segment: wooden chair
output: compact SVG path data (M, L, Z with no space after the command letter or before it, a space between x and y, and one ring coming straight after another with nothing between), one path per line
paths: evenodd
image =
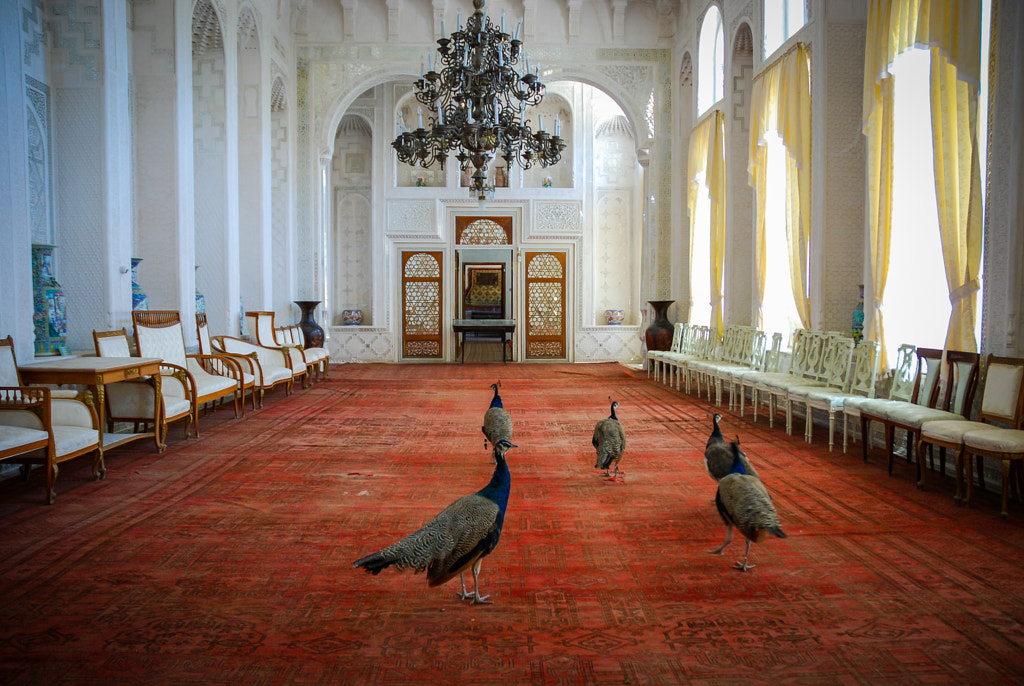
M901 410L912 404L934 409L938 399L943 351L939 349L916 348L915 354L917 361L913 385L909 397L902 396L906 386L900 384L899 398L891 395L889 399L875 399L862 402L859 407L864 461L867 462L870 443L869 429L872 421L882 422L884 428L885 443L888 459L888 472L892 474L896 423L888 421L888 414L894 410ZM911 460L912 445L908 436L907 460Z
M228 396L233 396L235 418L241 417L242 379L236 368L225 366L217 356L203 355L191 355L186 352L180 315L177 311L137 310L132 312L134 333L139 354L144 357L158 357L163 360L162 367L167 375L177 376L188 384L192 408L194 436L199 437L199 408L206 403L213 403Z
M290 357L282 348L270 348L232 336L216 335L210 338L210 345L217 354L226 355L239 360L249 359L251 367L247 371L253 375L255 394L258 400L258 405L262 407L264 395L276 386L282 385L286 396L291 394L294 376Z
M678 353L682 342L683 334L688 325L684 323L678 322L674 324L673 333L673 338L668 351L656 350L647 350L647 375L649 379L653 373L656 380L659 380L659 375L664 357L666 352Z
M952 350L945 353L946 366L945 389L941 398L929 407L918 405L895 405L886 410L885 422L895 430L904 430L907 435L907 461L911 459L914 445L924 423L938 421L965 421L969 419L977 387L980 363L979 353ZM917 451L917 484L920 489L924 487L925 454ZM939 470L945 472L945 448L940 448ZM893 457L891 450L888 457L891 466ZM937 397L939 388L934 390Z
M903 344L898 347L895 365L891 373L891 378L885 400L908 400L912 397L916 380L917 369L916 346L911 344ZM854 427L860 425L861 406L879 399L876 395L863 397L849 397L844 400L843 410L844 420L844 445L852 417ZM855 443L857 434L856 427L851 434ZM862 441L867 440L866 434L862 432ZM865 451L864 459L867 459Z
M290 345L301 350L306 361L308 373L313 380L317 381L328 376L330 354L325 347L309 347L305 345L306 337L298 323L274 328L275 340L281 345Z
M833 367L829 383L824 387L816 387L798 386L789 388L787 399L787 415L791 416L793 405L803 404L805 408L805 441L811 444L813 435L813 410L818 409L828 412L829 426L829 451L833 451L835 422L837 414L842 412L848 398L874 398L875 384L880 358L878 341L861 341L854 351L853 365L847 367L846 374L842 374L843 368L838 364ZM843 451L847 449L847 437L846 422L844 421ZM791 425L791 419L786 422Z
M85 394L82 400L76 391L64 390L52 390L47 387L22 385L19 376L12 337L0 340L0 460L22 464L22 475L27 478L30 465L41 464L45 471L47 504L52 504L56 496L55 484L59 464L89 453L99 453L99 424L97 415L89 404L90 396Z
M155 388L143 380L133 380L108 385L105 392L107 431L113 433L115 421L133 423L137 432L140 426L144 429L154 422L155 412ZM183 380L176 375L161 379L159 426L155 429L158 448L165 445L170 424L181 419L185 420L185 435L186 439L193 419L191 396L187 379ZM93 331L94 345L98 357L132 357L127 331L122 329L114 331Z
M259 373L258 362L249 356L231 355L224 353L220 353L214 349L205 312L196 314L197 335L200 354L217 358L212 364L218 373L226 372L228 368L233 368L240 378L242 398L241 411L244 417L244 398L247 390L251 396L253 410L257 409L258 395L256 388L256 378ZM226 368L222 372L221 364Z
M971 471L972 456L987 457L1002 460L1002 485L1001 516L1005 518L1008 514L1007 504L1012 465L1017 467L1017 481L1019 490L1021 460L1024 460L1024 430L1018 429L991 428L969 432L964 435L964 450L965 470L968 475ZM971 492L971 479L968 479L965 505L969 505Z
M926 421L922 424L917 449L919 461L927 445L951 449L955 453L957 487L955 501L969 506L972 479L969 465L966 474L968 482L965 493L964 482L964 469L966 448L965 437L968 433L1004 428L1017 429L1024 427L1024 358L1001 357L989 354L986 359L984 384L979 415L977 421L945 420ZM985 443L972 439L981 456L996 457L990 437L981 436ZM984 484L981 460L979 464L978 475L980 485ZM1004 498L1003 509L1005 515L1006 503Z
M292 371L293 381L298 380L303 388L307 387L310 377L308 363L300 348L292 345L285 345L278 343L275 337L274 312L260 311L246 311L245 315L246 321L258 345L268 348L282 349Z

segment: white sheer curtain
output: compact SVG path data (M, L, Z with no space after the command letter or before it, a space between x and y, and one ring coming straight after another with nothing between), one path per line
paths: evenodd
M894 80L893 163L892 216L890 242L890 257L884 306L886 358L895 361L898 345L909 342L920 347L944 348L951 309L944 267L936 201L929 91L930 54L928 50L912 49L895 58L891 70Z
M690 324L711 325L712 308L710 264L711 258L710 235L711 231L711 200L703 172L698 178L699 189L697 193L692 242L691 271L690 283L691 297Z
M764 300L762 329L767 333L781 332L785 341L790 340L792 332L802 326L793 295L787 234L786 179L787 152L778 134L773 131L765 135L767 149L765 203L765 251L766 255Z

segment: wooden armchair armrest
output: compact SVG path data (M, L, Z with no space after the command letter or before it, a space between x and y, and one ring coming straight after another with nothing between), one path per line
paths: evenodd
M240 385L242 382L242 369L237 360L227 355L216 355L192 354L187 356L189 359L197 361L204 371L212 375L229 377L237 380Z
M161 362L160 366L161 374L167 376L171 376L177 379L181 383L184 388L186 395L190 398L193 405L195 404L196 396L196 383L191 373L185 368L179 365L166 362Z

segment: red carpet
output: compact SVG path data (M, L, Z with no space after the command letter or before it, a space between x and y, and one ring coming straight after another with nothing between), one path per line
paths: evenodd
M202 438L184 441L176 430L164 455L143 442L109 453L107 479L92 482L87 459L63 467L54 506L44 506L41 475L0 483L0 684L465 684L1020 683L1024 680L1024 506L1012 504L1010 521L1001 522L994 494L981 494L972 510L954 506L951 480L930 474L929 491L918 491L904 462L890 478L879 453L865 466L858 451L829 453L819 430L815 446L726 412L722 431L739 437L772 494L788 537L753 546L747 574L731 569L745 546L740 538L721 557L706 554L725 539L701 456L711 425L709 407L618 365L466 365L338 365L330 380L287 398L276 392L263 409L235 422L226 408L201 419ZM479 427L497 378L520 445L509 453L512 492L501 543L483 565L480 585L496 604L473 607L456 599L457 581L431 590L422 575L386 570L377 578L351 567L353 561L413 531L454 499L484 486L493 467ZM590 438L594 423L608 414L608 395L617 400L629 443L624 460L625 484L598 478Z

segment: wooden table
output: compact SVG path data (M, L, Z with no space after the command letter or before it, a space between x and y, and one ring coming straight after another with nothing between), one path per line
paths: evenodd
M87 385L92 391L95 399L99 423L99 446L93 472L96 479L105 476L104 451L118 445L149 436L153 436L158 449L162 451L165 446L161 443L160 416L162 408L160 366L162 358L114 357L81 357L77 358L58 358L32 363L18 368L22 382L26 384ZM138 379L148 377L155 390L155 413L152 432L104 435L106 422L105 413L105 385L112 383Z
M453 324L454 331L460 336L461 359L464 363L465 347L465 333L501 334L502 360L504 365L506 361L506 340L515 330L515 320L509 319L454 319Z

